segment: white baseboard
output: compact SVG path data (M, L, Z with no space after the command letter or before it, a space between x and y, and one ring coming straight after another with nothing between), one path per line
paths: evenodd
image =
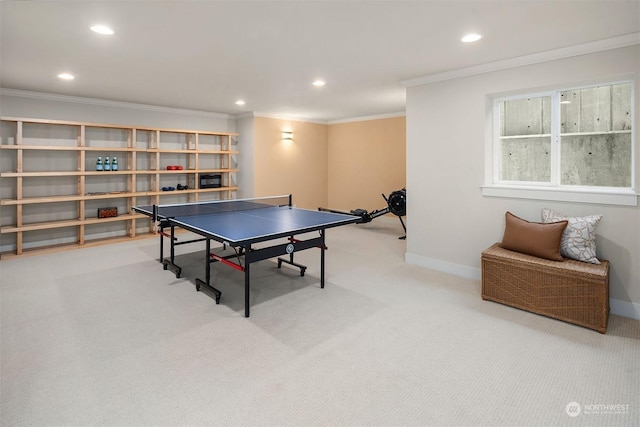
M410 253L405 253L405 263L447 273L469 279L476 280L481 280L481 269L466 266L436 259L425 257ZM632 302L619 300L610 298L610 313L624 317L640 320L640 304Z
M618 300L616 299L610 298L610 313L624 317L640 320L640 304L632 302Z
M469 279L477 280L481 280L481 269L475 268L440 260L421 256L409 253L405 253L405 263L415 265L451 274Z

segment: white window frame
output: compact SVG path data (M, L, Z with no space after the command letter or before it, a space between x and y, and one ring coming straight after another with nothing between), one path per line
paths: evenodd
M633 79L608 81L563 88L504 96L487 96L487 127L485 137L485 184L481 188L483 196L559 201L585 203L633 206L638 206L638 195L635 186L636 131L635 114L635 87ZM560 126L561 122L560 99L560 92L599 86L620 84L627 83L632 83L631 100L632 119L631 140L631 187L624 188L614 187L584 186L577 186L561 185L560 180ZM501 164L500 137L500 102L526 98L543 97L551 95L551 177L550 182L532 182L499 180L499 175Z

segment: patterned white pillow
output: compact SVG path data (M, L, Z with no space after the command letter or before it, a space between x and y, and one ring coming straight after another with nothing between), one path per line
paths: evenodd
M570 217L546 208L541 211L543 223L547 223L568 220L568 224L563 233L561 241L560 250L562 256L580 261L596 264L601 264L596 255L596 228L603 214L592 215L583 217Z

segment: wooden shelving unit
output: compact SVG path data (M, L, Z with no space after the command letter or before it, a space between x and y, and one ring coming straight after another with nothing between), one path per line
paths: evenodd
M134 205L187 202L231 198L238 189L235 183L237 170L235 157L239 152L234 149L237 133L155 128L54 120L2 117L0 149L0 207L2 211L0 227L0 258L100 244L148 235L154 228L147 217L131 212ZM98 157L118 157L118 171L96 171L95 162ZM220 174L221 187L216 188L199 188L199 174ZM112 205L118 208L118 217L97 218L97 207L107 207ZM189 188L183 190L163 191L167 187L177 188L176 181ZM183 170L166 170L169 165L181 165Z

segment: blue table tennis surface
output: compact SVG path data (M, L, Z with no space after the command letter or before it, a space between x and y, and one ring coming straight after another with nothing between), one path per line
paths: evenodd
M349 215L304 209L287 206L270 206L237 211L206 213L206 205L185 205L184 207L178 206L172 211L160 208L158 214L159 218L168 220L178 227L224 242L232 244L263 241L352 223L359 221L359 217ZM135 209L150 215L153 211L153 206L140 206Z

